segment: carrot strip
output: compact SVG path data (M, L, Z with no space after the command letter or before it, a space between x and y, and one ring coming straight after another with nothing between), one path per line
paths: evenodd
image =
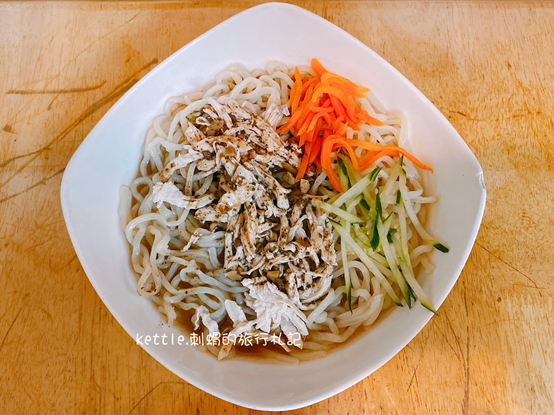
M305 99L301 106L302 110L296 112L300 112L300 115L297 121L296 126L296 130L298 131L302 126L309 115L310 113L310 109L309 109L312 97L313 88L311 87L310 87L307 92ZM301 133L296 133L299 134Z
M328 71L322 66L322 64L315 58L313 58L311 62L312 69L316 72L316 74L320 77Z
M389 155L391 156L395 154L397 152L394 150L385 150L373 155L373 157L364 163L360 162L359 169L359 171L364 171L366 170L373 165L376 161L385 156Z
M331 146L331 152L335 146L344 148L347 152L348 153L354 168L356 171L360 171L359 169L358 158L357 158L351 145L350 146L350 141L353 141L340 137L336 137L338 138L334 138L331 140L327 140L332 143Z
M316 116L317 114L310 111L304 121L298 121L301 126L297 133L300 136L304 134L308 129L312 121Z
M314 143L312 150L309 157L309 164L313 164L321 149L321 147L323 139L319 136Z
M306 82L303 86L301 93L302 98L305 95L308 88L313 85L315 86L319 81L320 83L320 78L316 77L314 77Z
M347 113L345 108L341 100L335 96L329 95L329 97L338 115L342 116L349 126L355 130L359 130L358 123L351 118L349 116Z
M346 104L349 100L347 95L340 89L336 87L332 86L324 86L322 85L315 90L314 94L314 98L318 98L326 94L332 95L338 98L346 107ZM354 101L353 103L355 105L356 105Z
M315 113L315 116L311 121L307 129L307 131L311 131L312 130L316 127L316 123L322 119L323 117L327 123L331 123L331 119L328 113L324 112L317 112L319 113Z
M317 168L322 169L321 162L319 156L318 154L313 162L317 167Z
M394 150L398 153L403 155L411 161L417 166L425 170L433 172L431 168L420 161L415 157L401 147L391 146L382 146L378 144L367 142L366 141L351 139L353 140L349 140L352 146L361 147L366 149L375 151Z
M291 104L291 113L295 112L298 107L301 98L302 84L302 80L301 75L298 69L298 67L295 67L295 81L292 88L291 92L291 96L290 100Z
M335 131L334 133L339 135L344 136L346 132L347 124L345 123L340 123L338 127Z
M293 113L288 122L275 131L280 134L283 133L287 132L292 128L293 128L296 123L300 117L301 113L297 109L297 111Z
M300 118L306 110L306 115L309 111L309 101L311 98L313 92L313 88L309 87L305 97L306 99L302 103L292 115L288 122L277 130L277 133L283 133L288 131L296 125Z
M339 75L328 72L322 75L321 74L321 79L322 83L326 84L330 84L334 83L343 85L347 89L351 90L359 94L361 93L365 93L369 92L369 89L357 85L351 81ZM358 97L363 99L364 94Z
M384 123L377 119L364 112L358 112L356 116L356 117L369 123L373 125L380 126L384 125Z
M300 164L298 172L296 177L295 180L298 181L303 178L309 163L309 155L306 153L305 153Z
M323 106L319 107L315 106L311 106L310 109L310 111L315 112L323 112L330 113L334 111L334 109L329 107L328 105L327 107ZM328 100L325 102L329 102Z

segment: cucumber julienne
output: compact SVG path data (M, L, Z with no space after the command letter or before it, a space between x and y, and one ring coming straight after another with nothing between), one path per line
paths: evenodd
M349 174L349 160L345 157L339 159L339 179L347 190L327 203L316 199L313 203L330 215L330 221L340 238L342 257L349 309L352 313L351 278L348 263L350 257L357 257L377 279L383 288L398 307L403 305L397 293L398 291L407 305L411 308L413 300L419 300L424 307L436 314L436 310L428 296L415 278L409 243L409 222L425 243L442 252L448 252L448 248L430 235L421 224L413 207L407 184L407 179L402 159L393 170L385 183L380 186L378 177L382 169L376 168L370 173L362 177L358 174Z

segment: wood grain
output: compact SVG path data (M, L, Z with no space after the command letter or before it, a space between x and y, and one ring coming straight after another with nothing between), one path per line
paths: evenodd
M381 369L347 391L294 414L554 414L554 330L550 320L554 312L553 302L554 146L554 7L552 3L478 2L311 2L297 3L345 29L387 59L429 97L461 134L483 165L488 192L488 202L483 225L465 269L439 313L409 345ZM67 233L60 208L59 191L63 168L86 135L121 95L164 58L215 25L256 2L216 1L175 3L0 3L0 293L0 413L11 414L165 414L255 414L211 396L180 380L150 357L125 333L98 298L79 264Z

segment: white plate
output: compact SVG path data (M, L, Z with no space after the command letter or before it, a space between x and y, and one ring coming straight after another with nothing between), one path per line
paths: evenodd
M264 66L268 60L280 60L290 64L307 64L312 57L317 57L327 68L371 89L386 107L403 111L409 120L409 146L414 155L435 169L435 174L427 178L429 185L441 199L430 212L430 229L450 247L450 253L433 255L437 271L422 284L438 308L455 283L467 259L477 234L485 204L485 192L481 168L471 151L445 118L421 92L388 63L359 41L324 19L295 6L274 3L254 7L228 20L182 48L151 71L116 103L90 133L72 157L64 174L61 191L63 212L73 245L86 273L101 299L129 335L181 334L178 328L159 327L161 318L149 301L136 293L134 275L129 264L129 249L119 226L117 212L119 187L130 183L137 173L141 146L152 119L159 114L168 98L199 87L232 62L239 62L251 69ZM267 410L290 410L318 402L342 391L371 374L395 355L422 329L433 315L418 304L414 309L396 308L364 335L325 358L298 365L276 365L261 361L233 360L218 362L212 357L192 346L158 345L143 346L146 351L175 374L197 387L220 398L246 407Z

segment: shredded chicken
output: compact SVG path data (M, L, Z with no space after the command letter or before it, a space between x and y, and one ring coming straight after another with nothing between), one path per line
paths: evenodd
M233 334L260 332L267 333L282 333L290 339L296 334L307 335L306 317L303 311L315 307L314 302L329 290L336 261L332 228L325 213L312 205L311 201L315 196L307 194L315 179L314 173L295 184L294 175L299 165L300 151L295 142L284 142L274 129L289 111L283 106L271 106L261 118L227 97L208 100L208 105L195 117L202 122L189 123L184 135L188 142L179 156L166 166L153 190L153 201L159 205L165 202L188 209L195 209L194 218L209 225L215 223L225 229L223 262L229 279L238 280L249 290L246 294L246 304L256 312L257 318L249 321L236 303L226 300L225 307L234 324ZM215 190L198 197L190 193L186 196L172 180L173 174L189 165L197 171L193 180L213 175ZM196 320L202 320L211 332L214 327L206 311L198 309ZM223 358L231 351L229 347L221 349L219 359Z
M198 198L194 198L187 196L172 182L167 182L165 183L159 182L154 185L153 192L153 201L159 208L165 201L176 206L188 209L198 209L208 205L214 200L214 196L210 194Z

